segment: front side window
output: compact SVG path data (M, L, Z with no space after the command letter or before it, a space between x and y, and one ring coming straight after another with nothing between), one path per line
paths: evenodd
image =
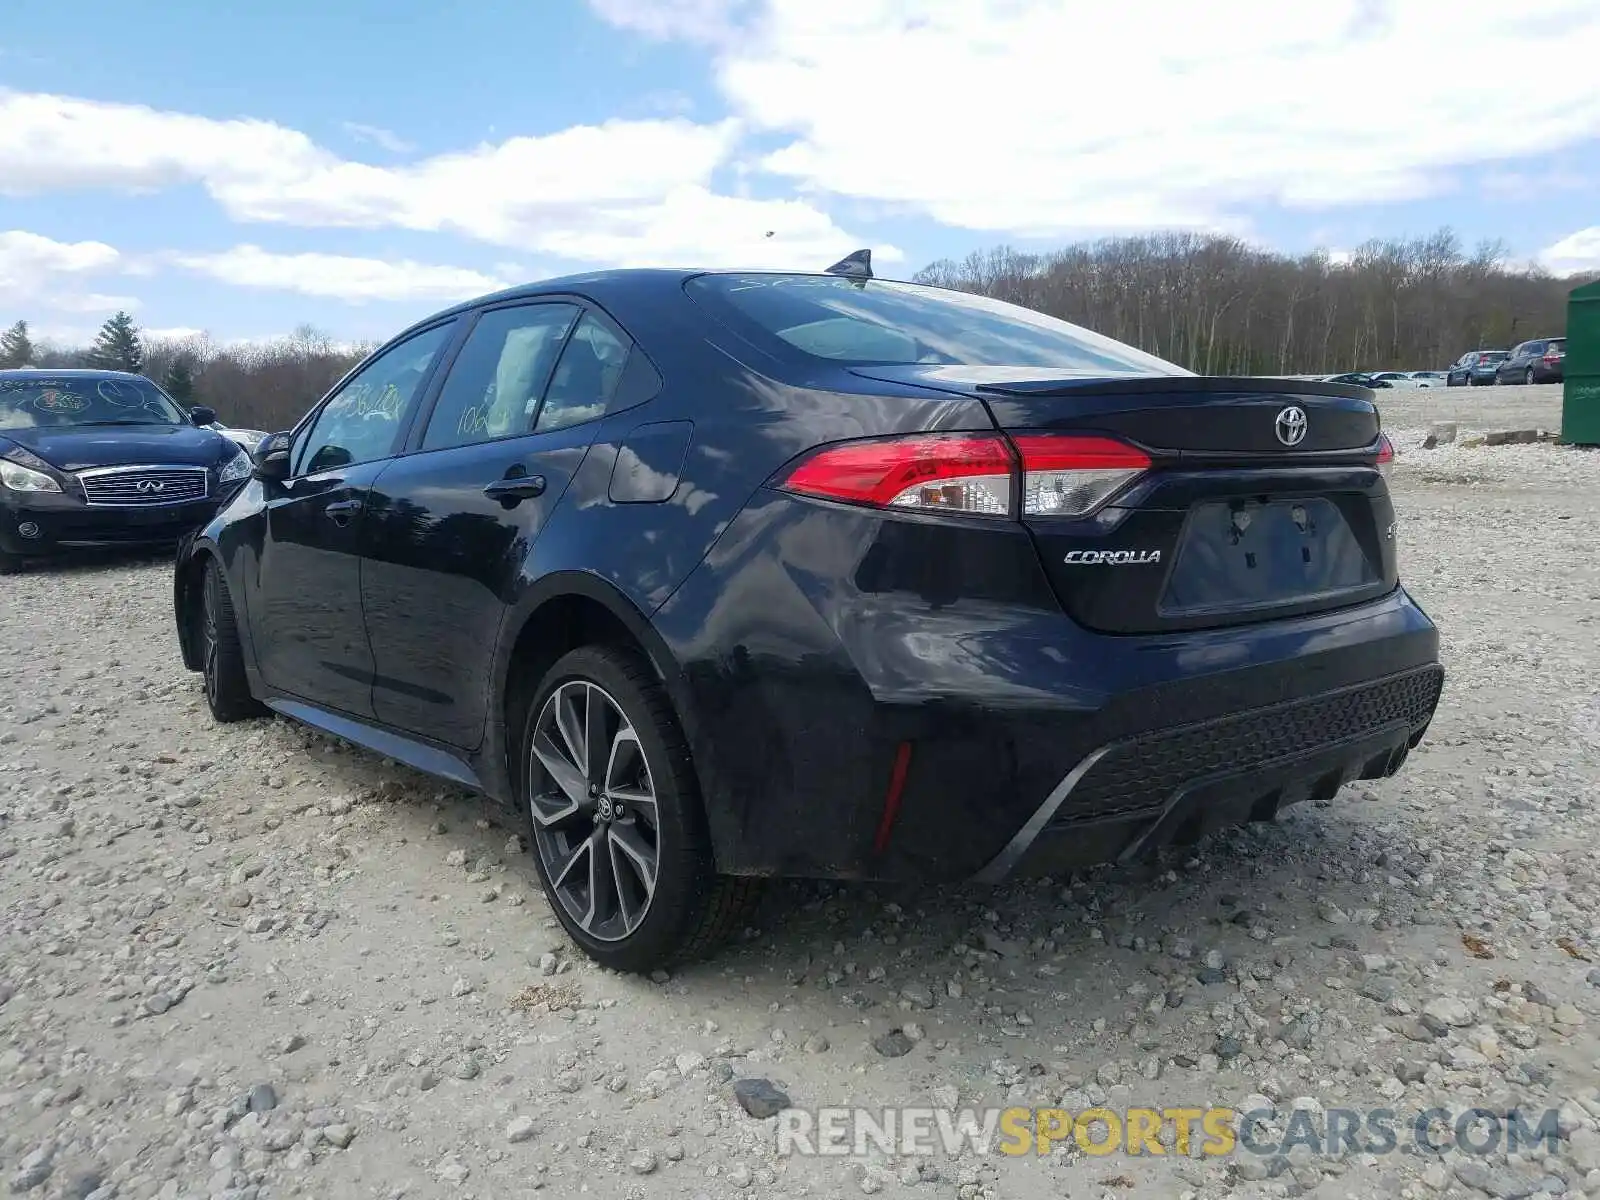
M753 273L701 275L687 282L688 294L722 312L734 324L753 328L811 356L849 365L947 365L1051 368L1102 376L1190 375L1183 368L1105 336L1036 311L973 294L887 280L857 282L834 276Z
M382 353L345 383L326 403L303 434L296 451L295 474L304 475L384 458L393 453L399 433L435 361L455 326L452 321L417 334Z
M148 379L67 375L57 376L33 375L25 377L0 378L0 430L83 426L152 425L184 424L187 420L178 405Z
M563 345L580 312L576 306L564 303L543 303L489 311L481 316L452 366L427 425L422 450L442 449L528 433Z

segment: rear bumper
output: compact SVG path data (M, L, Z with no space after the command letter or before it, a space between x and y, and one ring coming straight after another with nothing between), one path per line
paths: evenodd
M1434 665L1285 703L1248 710L1227 717L1148 732L1099 747L1074 766L995 858L975 874L980 881L996 882L1015 871L1055 870L1095 862L1131 858L1157 845L1193 841L1216 829L1253 820L1271 820L1282 808L1307 799L1330 799L1348 782L1394 775L1425 733L1440 699L1444 671Z
M1007 559L1004 541L1024 534L993 526L969 535L942 524L888 522L848 513L779 514L775 506L745 516L812 556L803 566L742 553L708 560L654 617L681 670L669 682L693 752L719 868L733 873L914 880L998 879L1060 854L1081 863L1117 859L1147 845L1334 792L1346 781L1394 770L1426 729L1439 699L1438 632L1402 587L1362 605L1246 626L1151 635L1091 634L1062 613L1028 542Z
M208 521L229 497L225 495L182 504L120 507L85 505L81 499L69 496L19 496L13 493L0 498L0 549L24 557L52 557L84 550L174 546L182 536Z

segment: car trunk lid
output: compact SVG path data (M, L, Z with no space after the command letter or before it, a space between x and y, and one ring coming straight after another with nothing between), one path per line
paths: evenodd
M1355 604L1387 593L1397 584L1392 503L1377 459L1384 444L1369 390L1348 385L1274 379L1167 376L1110 379L1034 368L857 367L864 377L954 391L983 399L997 427L1009 434L1023 461L1025 495L1051 485L1049 470L1034 471L1028 460L1037 451L1048 466L1050 445L1108 437L1136 448L1149 465L1103 505L1082 516L1023 510L1021 515L1065 611L1086 627L1109 633L1152 633L1243 624Z

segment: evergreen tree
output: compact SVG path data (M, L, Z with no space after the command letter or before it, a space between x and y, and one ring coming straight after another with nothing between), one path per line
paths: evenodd
M193 407L195 383L192 365L187 355L179 355L170 365L162 381L162 388L186 409Z
M24 367L31 364L34 356L34 348L30 338L26 321L20 319L0 336L0 369Z
M140 334L130 314L119 312L103 325L90 352L90 364L95 368L139 373L142 368L144 355Z

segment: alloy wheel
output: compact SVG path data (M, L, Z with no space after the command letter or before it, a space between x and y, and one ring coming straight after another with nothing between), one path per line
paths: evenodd
M1535 372L1531 367L1526 372L1525 381L1527 385L1535 385L1536 381Z
M528 785L535 846L551 892L571 919L588 935L600 941L619 941L634 933L647 914L656 889L660 857L660 823L653 775L637 733L619 703L606 690L588 680L576 679L560 683L541 708L529 742Z

